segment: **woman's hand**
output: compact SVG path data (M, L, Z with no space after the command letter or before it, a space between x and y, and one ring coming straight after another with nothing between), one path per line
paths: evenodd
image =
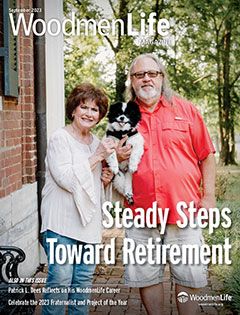
M127 138L129 137L125 136L119 142L116 149L117 157L119 163L120 163L125 160L129 159L131 153L131 149L132 149L131 145L129 144L124 145L127 140Z
M90 157L89 158L90 165L92 170L94 169L99 162L101 162L106 159L109 155L113 153L117 146L114 140L110 138L106 138L101 141L93 155Z
M112 181L113 177L114 176L112 170L111 172L110 168L106 167L103 167L102 170L101 179L105 187Z
M105 160L109 155L113 153L117 146L114 140L110 138L106 138L102 140L98 146L96 152L95 150L95 155L97 155L102 159L100 160Z

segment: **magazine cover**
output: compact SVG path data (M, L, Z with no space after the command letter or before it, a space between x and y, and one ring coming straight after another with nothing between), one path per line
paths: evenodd
M126 0L2 0L0 4L0 111L1 135L0 164L0 314L146 314L151 315L240 314L240 275L239 254L240 208L239 185L240 136L239 117L240 83L239 52L240 42L239 1L232 0L200 1L148 0L144 1Z

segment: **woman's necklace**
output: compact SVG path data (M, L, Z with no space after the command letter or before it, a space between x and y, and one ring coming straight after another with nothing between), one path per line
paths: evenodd
M82 143L87 145L90 146L92 142L92 136L90 132L85 138L84 138L80 136L78 131L76 129L73 124L70 125L71 129L71 132L74 137L79 141Z

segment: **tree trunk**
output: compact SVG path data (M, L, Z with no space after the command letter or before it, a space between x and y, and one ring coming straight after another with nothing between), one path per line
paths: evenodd
M235 149L235 136L234 125L232 125L231 128L231 140L230 138L231 144L229 158L229 163L235 165L237 165L237 163L235 159L236 154Z
M119 101L124 101L124 97L125 87L126 76L123 68L120 62L116 62L116 100ZM119 56L116 56L116 60L117 58Z
M118 41L117 46L115 51L116 69L116 100L120 101L124 101L125 83L126 79L125 70L122 64L121 59L122 41L122 37L120 34L120 27L119 25L118 34ZM128 0L121 0L119 5L119 9L118 18L122 19L124 22L124 36L128 35L127 34L127 24L128 4Z
M220 142L221 146L220 157L219 163L222 164L223 158L224 154L225 156L224 149L224 144L223 125L223 118L222 99L222 94L221 87L222 83L221 70L221 63L220 58L221 46L219 36L219 31L220 30L216 29L216 34L217 52L216 56L217 66L217 85L218 105L218 110L219 122Z
M222 109L221 114L222 122L221 120L223 130L222 135L221 143L222 145L220 155L220 163L224 165L233 164L231 163L236 163L234 159L231 159L235 156L234 148L231 144L232 137L231 134L232 130L234 133L234 118L232 114L231 116L232 110L231 98L230 93L231 89L230 84L230 61L231 39L231 21L226 19L225 26L225 32L223 40L222 54L223 72L223 86L222 105Z

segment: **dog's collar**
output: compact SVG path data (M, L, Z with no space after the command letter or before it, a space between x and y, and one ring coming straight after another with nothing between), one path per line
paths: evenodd
M128 135L126 136L130 137L138 133L138 132L135 128L134 130L127 132L129 131L113 131L107 130L106 134L108 135L106 136L113 136L119 139L120 141L124 136Z

